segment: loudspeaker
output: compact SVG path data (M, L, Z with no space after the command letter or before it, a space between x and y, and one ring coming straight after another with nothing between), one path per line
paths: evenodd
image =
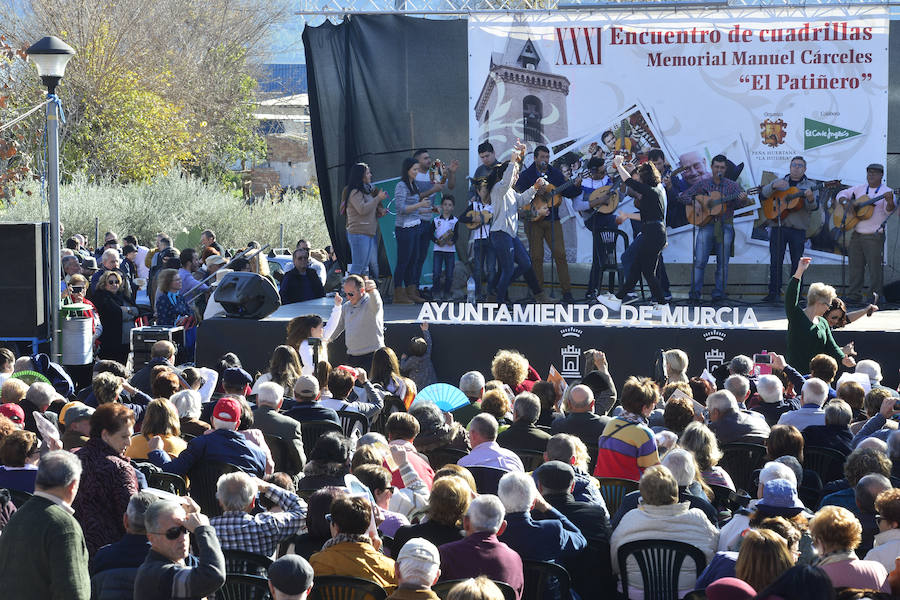
M50 302L49 223L0 223L0 256L8 257L0 277L0 338L19 337L47 339L50 332Z
M895 304L900 303L900 279L891 283L884 285L884 295L887 302Z
M213 298L222 305L228 317L251 319L261 319L272 313L281 305L279 293L270 280L258 274L247 272L235 272L227 274L218 285Z

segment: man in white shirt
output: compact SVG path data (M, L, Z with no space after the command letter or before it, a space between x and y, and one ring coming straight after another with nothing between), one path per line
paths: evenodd
M847 250L850 279L848 295L844 298L848 303L859 304L863 299L862 292L866 270L868 267L870 283L870 294L878 294L880 300L883 296L883 266L885 238L885 223L896 208L896 203L893 197L891 188L882 183L884 172L884 166L874 162L867 167L867 183L843 190L837 194L836 201L840 202L866 196L871 200L881 197L874 204L874 214L868 219L860 221L855 227Z
M779 425L792 425L802 432L807 426L825 426L825 412L822 407L828 397L828 386L823 380L816 378L810 378L803 384L801 395L802 401L800 409L787 412L781 415L778 422Z

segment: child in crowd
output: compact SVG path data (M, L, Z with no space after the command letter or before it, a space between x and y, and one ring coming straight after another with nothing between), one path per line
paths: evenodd
M459 220L452 214L455 207L455 198L448 194L443 197L441 204L441 214L432 221L432 237L434 242L433 253L433 299L438 300L452 300L452 286L456 255L456 243L458 235ZM442 271L444 275L444 280L442 288L440 282Z
M418 390L437 382L435 370L431 359L432 341L429 331L429 324L425 322L420 325L424 337L415 337L411 339L407 352L401 356L400 367L401 374L413 380Z

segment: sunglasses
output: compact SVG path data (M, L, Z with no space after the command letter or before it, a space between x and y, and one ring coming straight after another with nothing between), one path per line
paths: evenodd
M352 298L356 296L358 294L355 292L345 292L345 293L348 298Z
M384 491L388 491L393 494L396 493L396 487L394 486L389 486L385 488L384 487Z
M76 293L81 293L85 290L83 286L71 286L70 288L71 292Z
M173 541L179 538L187 532L187 529L183 526L177 526L168 529L164 532L153 532L159 535L165 535L166 538Z
M108 280L107 283L109 285L115 285L117 286L121 284L121 282L116 280Z

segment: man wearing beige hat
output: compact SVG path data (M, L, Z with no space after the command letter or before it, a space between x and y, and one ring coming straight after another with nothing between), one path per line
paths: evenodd
M436 582L440 575L440 555L436 546L424 538L412 538L404 544L395 561L395 574L399 586L387 600L439 600L438 596L432 591L431 586Z

